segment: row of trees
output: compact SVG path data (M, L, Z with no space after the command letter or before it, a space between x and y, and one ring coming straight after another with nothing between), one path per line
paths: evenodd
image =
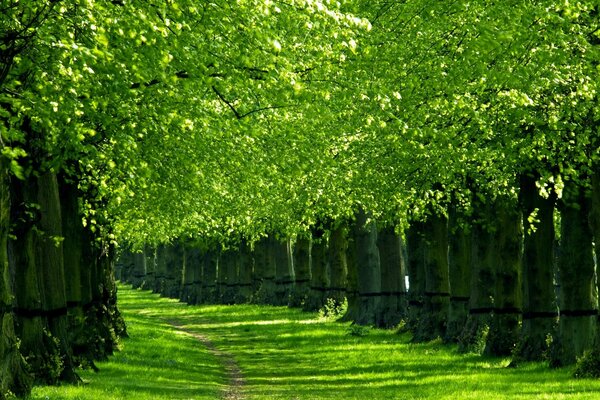
M359 322L393 325L402 314L418 341L441 335L467 348L505 355L516 342L519 356L528 359L540 353L559 311L559 329L553 347L555 363L570 363L585 350L596 347L597 288L591 238L598 237L598 74L600 33L597 2L516 1L490 3L357 1L278 0L198 1L101 1L9 0L1 5L0 48L0 244L2 336L0 343L0 397L27 392L30 380L75 379L71 366L95 358L70 354L95 354L93 342L106 342L108 348L122 328L114 305L113 260L117 245L156 249L156 272L167 259L201 260L220 258L215 278L190 277L203 269L188 268L174 275L176 292L165 294L179 296L178 275L194 282L227 282L227 272L254 289L232 297L277 298L265 283L272 277L306 294L290 297L310 308L321 307L320 293L338 300L348 296L350 310L364 310L348 317ZM84 315L101 302L103 331L64 339L64 315L77 333ZM388 228L404 234L407 272L411 283L404 308L401 274L399 247ZM265 258L284 260L283 243L294 243L293 262L261 263ZM244 261L226 249L240 247L251 268L231 267ZM389 313L378 311L386 301L376 293L390 293ZM188 258L172 245L195 249ZM204 290L183 295L203 299ZM559 297L552 288L552 280L559 284ZM49 345L35 346L41 336ZM381 229L376 240L374 220ZM298 281L312 279L308 288Z

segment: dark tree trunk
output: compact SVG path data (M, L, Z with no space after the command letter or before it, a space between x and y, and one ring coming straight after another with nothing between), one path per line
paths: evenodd
M333 307L338 307L342 305L346 298L347 276L347 251L348 247L347 234L347 229L346 225L342 223L337 223L333 228L330 234L328 258L329 264L329 272L328 276L329 284L327 298L331 299Z
M133 280L133 272L135 268L135 260L134 255L129 248L123 249L119 258L117 270L119 280L125 283L132 284Z
M293 253L294 280L294 284L290 298L290 307L302 307L308 296L310 289L311 274L310 265L310 249L311 243L309 238L299 237L295 244Z
M146 271L145 284L144 289L153 289L156 284L155 280L156 262L156 250L153 246L146 245L144 251L146 258Z
M420 323L423 310L425 293L425 262L424 253L425 249L424 238L424 224L420 221L413 221L408 229L406 233L407 241L407 267L409 280L408 295L408 316L406 328L414 334L417 330Z
M402 249L402 238L395 232L394 227L387 227L380 230L378 237L378 246L380 255L381 267L382 305L381 304L382 313L380 323L382 327L390 328L399 324L402 319L406 316L407 310L407 298L405 281L406 267Z
M522 311L521 281L520 276L522 261L522 243L523 239L522 218L516 202L506 199L499 199L494 203L496 227L494 234L496 244L493 248L497 250L494 273L495 277L494 310L484 352L489 355L500 356L507 356L512 353L519 338L520 332L520 320Z
M8 236L10 229L10 212L11 208L10 197L9 180L4 165L0 163L0 398L4 398L10 392L20 396L26 396L30 391L32 382L30 376L26 371L27 366L19 350L18 339L15 332L14 325L12 290L9 277L8 244Z
M381 312L381 273L379 251L377 247L377 227L375 221L371 220L365 211L361 209L356 213L356 223L354 226L354 232L357 260L359 303L359 307L355 323L361 325L378 325Z
M224 304L234 304L239 285L239 250L231 248L222 252L223 269L225 276L225 280L221 295L221 302Z
M188 243L184 248L184 260L185 270L183 284L182 295L181 300L189 304L197 304L200 296L200 280L201 264L203 255L201 251L198 247Z
M238 304L250 302L253 292L252 288L253 286L253 275L254 261L253 256L246 241L247 240L242 240L238 254L239 260L239 285L235 300Z
M216 283L218 264L218 251L215 249L210 249L204 254L203 263L202 274L201 303L215 304L217 300L217 292Z
M591 178L591 183L592 187L591 196L590 223L594 239L594 252L595 256L596 278L597 289L596 294L600 296L600 168L597 166ZM599 316L598 321L597 332L599 336L597 339L596 348L600 348L600 316Z
M347 302L348 304L346 313L341 319L342 322L356 321L358 317L359 307L360 302L358 280L357 248L356 244L356 240L353 233L355 229L353 225L350 229L351 234L348 235L347 239L348 243L348 247L346 255L347 269L347 283L346 288ZM357 222L353 222L354 225Z
M558 260L558 269L560 277L560 292L559 301L560 315L558 336L554 339L553 346L551 364L557 366L573 364L579 356L592 347L596 334L597 300L592 242L592 234L588 219L588 215L590 207L590 199L584 187L574 181L566 181L564 187L561 208L561 247Z
M165 280L164 295L170 298L179 299L181 295L183 275L183 247L179 240L178 240L165 248L166 275Z
M487 216L490 211L483 203L475 201L474 206L474 220L471 230L471 244L472 248L471 259L471 274L470 287L469 316L459 339L459 352L467 352L482 353L485 347L489 326L494 305L493 299L495 283L494 278L494 267L496 260L496 251L492 248L496 245L494 235L487 226L489 220Z
M440 213L432 213L423 224L424 248L425 295L421 318L413 339L418 342L432 340L445 335L449 306L450 289L449 284L447 218Z
M136 250L132 252L133 258L133 268L130 280L133 288L146 288L146 274L147 270L146 263L146 255L143 248L140 250Z
M274 239L273 243L276 268L276 279L275 300L274 305L288 305L290 297L293 281L293 273L291 257L291 244L289 239Z
M459 220L458 212L455 206L451 206L449 210L449 254L448 258L449 268L449 276L451 293L445 342L457 342L460 335L466 323L469 312L470 286L471 270L471 238L469 229L466 225L466 221Z
M275 285L276 273L275 246L275 240L273 236L263 238L259 243L260 264L258 266L260 273L260 285L253 301L259 304L276 304L276 289Z
M316 311L322 308L326 302L328 286L329 286L327 268L327 244L324 230L320 228L315 228L312 232L311 265L311 276L310 291L304 303L303 310L308 311Z
M154 285L152 289L154 293L165 295L166 286L167 266L167 252L166 247L163 243L157 247L156 252L156 265L154 277Z
M60 205L56 176L51 173L44 173L37 177L30 177L21 188L17 188L15 192L20 201L17 212L24 219L23 224L16 232L17 240L12 242L13 270L15 277L15 301L18 312L17 325L17 334L22 342L22 351L30 362L36 381L47 383L54 383L59 379L73 382L79 379L75 373L71 345L69 341L63 250L61 241L62 235L62 225Z
M521 336L514 355L517 360L534 361L541 361L548 350L547 339L550 334L554 332L558 316L558 312L553 281L554 273L554 247L555 234L553 216L556 198L554 192L547 198L540 196L536 184L536 176L522 175L520 185L520 198L523 215L524 231L524 246L522 271L523 285L523 316ZM535 218L535 223L531 222Z

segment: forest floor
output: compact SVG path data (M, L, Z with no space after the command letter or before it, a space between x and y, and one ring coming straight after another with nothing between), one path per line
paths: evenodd
M164 399L225 399L229 400L290 399L433 399L437 400L476 399L600 399L600 380L576 380L571 378L572 368L549 369L545 363L528 363L515 368L508 368L509 359L457 354L456 347L442 344L438 341L421 344L410 343L410 336L390 330L351 327L348 323L338 323L321 315L283 307L247 305L225 306L219 305L191 306L144 291L119 285L119 306L127 322L130 338L123 340L122 349L106 362L97 363L101 372L82 371L83 386L36 387L31 399L131 399L135 400Z

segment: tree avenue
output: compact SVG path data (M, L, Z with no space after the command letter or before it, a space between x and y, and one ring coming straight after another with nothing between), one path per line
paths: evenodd
M344 320L390 328L399 324L413 333L415 342L440 338L463 350L513 356L514 361L548 358L553 366L567 365L599 349L597 255L600 220L598 111L597 90L600 42L599 9L595 2L547 2L446 3L415 0L401 2L237 0L200 3L193 1L8 1L0 5L0 151L0 323L0 399L27 394L33 383L78 382L76 367L89 367L112 352L125 327L116 306L115 271L119 279L192 304L252 302L345 313Z

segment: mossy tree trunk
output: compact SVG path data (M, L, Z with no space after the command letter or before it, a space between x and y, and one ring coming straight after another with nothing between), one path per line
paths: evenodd
M275 284L276 274L275 247L275 240L272 234L261 239L257 244L257 258L255 259L255 263L257 274L257 279L259 279L259 287L254 297L253 302L260 304L274 304L276 300Z
M240 261L238 248L230 248L222 252L221 260L223 261L223 271L225 275L225 281L221 293L221 302L225 304L234 304L239 285L239 263Z
M447 219L441 212L432 212L423 224L424 246L424 264L425 284L424 303L420 320L413 339L418 342L431 340L445 336L448 315L450 291L449 282L448 255L448 242Z
M13 249L15 281L15 300L18 311L18 335L22 342L23 353L27 355L35 377L39 382L54 383L59 379L74 382L78 380L74 370L74 362L68 332L68 323L62 240L62 221L57 179L55 173L47 172L35 177L31 177L15 192L20 192L19 211L25 222L16 233L18 239L13 242Z
M328 287L329 285L327 267L327 239L325 235L325 231L320 227L312 229L311 267L311 275L310 290L303 306L303 310L308 311L316 311L320 309L325 305Z
M291 293L293 282L293 269L291 257L291 241L288 239L274 239L273 243L274 249L274 254L276 266L275 297L274 305L288 305Z
M294 307L302 307L307 297L310 290L311 273L310 264L310 254L311 242L309 238L302 237L298 237L293 250L294 284L290 298L289 306Z
M328 250L328 262L329 266L328 273L329 286L327 296L327 298L332 299L333 305L337 307L341 305L346 298L347 278L347 257L348 243L347 239L348 229L344 223L339 222L334 224L330 233Z
M520 322L522 311L521 276L523 231L522 224L522 215L516 202L507 198L498 198L494 203L496 228L494 234L494 240L497 245L492 247L497 251L494 262L494 279L495 283L494 292L494 309L484 352L485 354L497 356L507 356L512 353L519 339L520 331Z
M377 228L376 224L362 208L356 214L356 223L354 226L354 233L357 261L359 301L357 315L354 323L361 325L378 325L381 313L381 272L379 252L377 245Z
M459 212L455 206L451 205L449 209L449 218L448 225L449 253L448 257L450 286L451 292L446 333L444 340L446 342L457 342L468 317L469 311L471 267L471 238L469 228L466 222L459 217Z
M147 270L145 249L141 249L135 250L132 252L133 258L133 268L129 282L131 283L133 288L146 288L146 276Z
M189 304L197 304L200 296L200 280L201 264L203 255L200 249L196 246L190 243L186 243L184 247L184 257L185 271L183 279L183 287L181 300Z
M521 335L514 355L516 359L530 361L541 361L548 349L547 340L548 336L554 332L558 316L558 312L553 280L555 264L554 251L555 232L553 215L555 206L556 196L553 191L548 198L541 197L536 186L536 174L523 174L520 181L520 201L523 214L524 232L524 244L522 269L523 289L523 315Z
M9 392L21 396L25 396L30 392L32 381L26 370L27 366L19 350L18 339L14 328L13 296L9 271L8 250L8 237L10 229L10 214L11 206L10 197L9 178L4 165L0 162L0 398L7 396Z
M382 313L380 325L388 328L396 326L406 315L407 311L407 297L405 281L406 269L406 263L403 255L402 246L402 237L396 233L393 226L390 226L380 229L377 242L380 255L381 267Z
M355 229L353 224L351 226L347 237L348 245L346 257L347 267L347 283L346 288L347 302L348 304L346 313L340 320L346 322L350 321L355 322L358 316L360 299L359 295L358 276L357 251L356 240L353 233ZM352 223L355 224L356 220Z
M573 364L579 356L592 347L596 334L597 300L592 242L592 234L588 219L588 215L590 208L590 199L586 190L581 184L569 180L565 182L562 199L560 206L561 216L561 247L558 260L558 269L560 277L560 288L559 303L560 315L558 335L553 342L551 365L558 366Z
M412 221L406 233L407 249L407 267L409 280L408 295L408 316L406 328L414 334L419 326L424 304L425 290L425 282L424 233L424 226L422 221Z

